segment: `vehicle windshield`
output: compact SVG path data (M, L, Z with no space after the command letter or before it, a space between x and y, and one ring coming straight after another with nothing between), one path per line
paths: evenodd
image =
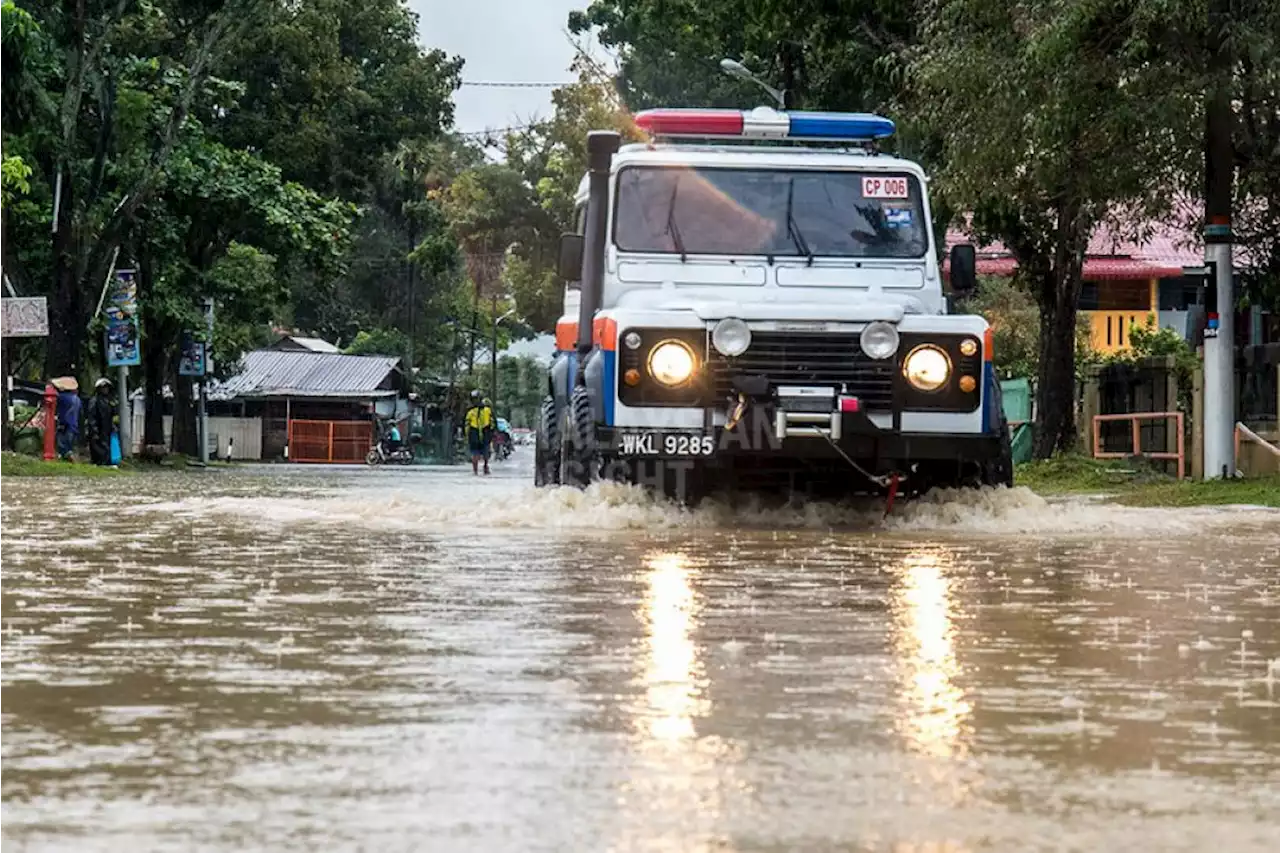
M674 167L627 167L618 174L614 240L622 251L697 254L876 258L920 258L927 252L928 242L919 182L913 175L889 173Z

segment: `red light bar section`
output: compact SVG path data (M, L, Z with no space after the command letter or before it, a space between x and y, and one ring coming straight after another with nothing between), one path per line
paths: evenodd
M640 112L635 117L636 124L653 136L673 135L742 136L744 123L742 112L734 110L663 109L653 109Z

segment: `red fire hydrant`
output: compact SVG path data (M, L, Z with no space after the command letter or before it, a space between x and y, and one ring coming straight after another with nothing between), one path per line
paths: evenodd
M43 457L45 461L53 461L56 457L56 438L57 420L56 416L57 392L52 384L47 384L44 393L45 424L44 435L44 450Z

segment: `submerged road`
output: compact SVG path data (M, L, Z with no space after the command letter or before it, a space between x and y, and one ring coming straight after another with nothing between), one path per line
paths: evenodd
M528 487L527 459L478 480L462 469L339 470L282 467L62 481L6 480L3 486L3 839L5 850L216 851L274 850L467 851L1257 851L1274 849L1280 805L1280 514L1252 509L1130 510L1077 500L1049 504L1020 489L916 502L882 523L877 506L677 510L624 487L538 492Z

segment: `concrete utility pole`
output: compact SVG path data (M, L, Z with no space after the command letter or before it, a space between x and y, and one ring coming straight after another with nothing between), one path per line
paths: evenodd
M1231 105L1231 58L1224 30L1229 21L1231 0L1211 0L1209 14L1211 79L1206 93L1205 170L1205 259L1212 278L1206 280L1206 325L1204 344L1204 475L1206 479L1235 476L1234 439L1235 419L1234 380L1234 307L1232 256L1232 207L1234 164L1232 133L1234 117Z
M204 345L203 372L199 379L198 415L199 423L199 459L202 464L207 465L209 461L209 434L207 410L207 383L208 375L212 367L211 360L213 341L214 311L214 302L212 298L206 297L203 302L206 325L206 340Z

